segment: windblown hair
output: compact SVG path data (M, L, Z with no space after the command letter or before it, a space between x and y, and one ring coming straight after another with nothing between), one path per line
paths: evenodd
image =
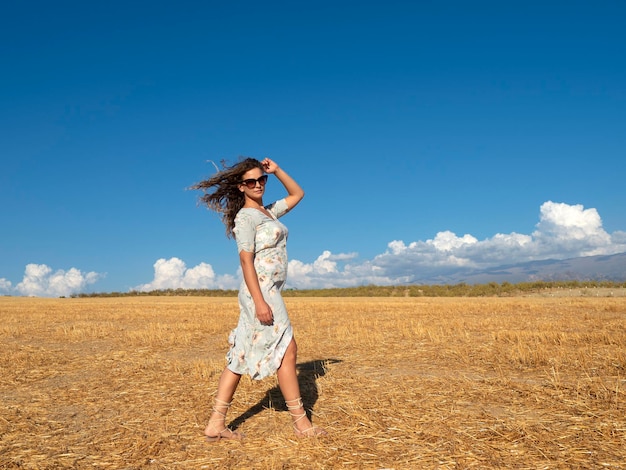
M204 193L199 199L199 203L204 204L210 209L220 214L223 222L226 227L226 234L230 239L234 236L233 231L235 224L235 217L245 202L245 196L239 189L239 185L242 181L242 176L248 171L255 168L264 169L260 161L253 158L245 158L234 165L229 167L222 161L223 170L209 178L193 185L190 189L202 190Z

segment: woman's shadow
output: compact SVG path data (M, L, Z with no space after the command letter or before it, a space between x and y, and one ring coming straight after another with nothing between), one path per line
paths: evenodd
M324 376L329 365L341 362L339 359L325 359L306 362L295 365L298 372L298 380L302 399L307 416L311 420L311 411L317 401L319 395L316 383L317 378ZM275 386L266 392L266 395L256 404L229 423L229 427L234 431L248 419L266 409L271 408L282 411L287 411L287 407L279 387Z

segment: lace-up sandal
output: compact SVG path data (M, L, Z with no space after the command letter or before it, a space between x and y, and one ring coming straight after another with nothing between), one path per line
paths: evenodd
M285 400L286 405L289 413L292 418L292 423L296 437L314 437L323 435L327 435L327 432L323 429L312 425L311 427L300 431L297 427L297 423L307 417L306 411L305 411L301 397L297 398L292 400ZM296 410L302 409L302 414L296 412Z
M206 440L209 442L215 442L221 439L239 440L243 439L244 435L240 433L236 432L225 426L226 413L231 405L231 403L220 400L216 398L213 412L221 416L220 417L209 420L207 428L205 431ZM222 424L223 427L220 431L212 422L218 422ZM212 436L206 434L208 429L211 429L217 433Z

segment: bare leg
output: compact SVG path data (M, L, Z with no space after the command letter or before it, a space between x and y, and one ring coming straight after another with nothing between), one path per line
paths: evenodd
M296 370L297 348L295 339L292 339L285 353L280 367L277 372L278 381L282 393L293 421L294 429L297 436L315 436L327 433L322 429L314 427L307 416L302 403L299 385Z
M215 400L215 405L207 426L204 432L207 437L211 440L228 439L241 439L242 435L227 428L225 424L226 415L232 399L240 380L241 376L225 368L220 377L218 384L218 388Z

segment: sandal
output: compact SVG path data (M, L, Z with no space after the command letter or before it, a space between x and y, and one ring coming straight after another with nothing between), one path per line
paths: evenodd
M289 413L292 418L292 423L296 437L314 437L329 434L323 429L312 425L312 426L304 430L299 430L296 425L297 422L307 417L306 411L305 411L301 397L290 400L285 400L286 405ZM302 409L302 414L292 412L292 411Z
M224 425L223 430L219 430L211 423L217 421L225 423L226 415L231 403L220 400L216 398L215 401L216 403L213 409L213 412L221 416L220 418L210 419L208 423L207 429L211 428L217 432L217 434L213 436L207 435L205 430L205 437L208 442L215 442L221 439L239 440L243 439L244 435L234 431Z

